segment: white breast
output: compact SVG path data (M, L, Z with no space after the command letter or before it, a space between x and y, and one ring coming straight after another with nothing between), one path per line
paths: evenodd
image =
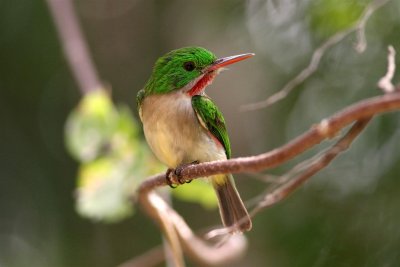
M210 135L200 124L192 107L191 101L191 97L181 91L165 94L147 96L143 101L141 108L141 117L146 139L156 156L165 164L169 167L175 168L181 164L193 162L197 160L201 162L216 160L226 159L224 148L213 140Z

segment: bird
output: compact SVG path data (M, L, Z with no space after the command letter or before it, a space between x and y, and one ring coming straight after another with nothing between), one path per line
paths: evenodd
M205 89L226 66L253 57L254 53L248 53L219 58L205 48L192 46L170 51L156 60L150 77L141 90L137 93L137 101L139 116L142 122L145 139L156 157L170 169L177 170L183 166L193 164L227 159L231 158L231 148L224 118L221 112L211 99L205 93ZM218 200L220 216L225 227L232 227L235 231L242 232L250 230L252 226L252 222L244 204L236 188L232 174L219 174L208 177L216 193Z

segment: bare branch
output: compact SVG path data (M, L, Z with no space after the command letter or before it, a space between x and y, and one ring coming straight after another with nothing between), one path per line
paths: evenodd
M344 137L340 139L337 143L321 155L316 156L311 159L310 164L307 164L301 168L305 170L304 172L299 174L293 178L289 179L287 183L279 187L272 192L267 194L261 202L251 211L252 217L262 209L270 206L280 201L285 198L302 185L306 181L311 177L324 168L337 156L341 153L348 149L350 145L366 126L372 118L370 117L357 121ZM289 177L291 172L290 170L288 175ZM297 166L293 168L295 170Z
M241 107L241 111L252 111L267 107L283 99L295 88L311 76L318 68L322 57L326 52L330 48L338 43L353 32L357 32L358 41L355 47L358 52L362 52L366 49L365 30L365 25L372 14L381 7L391 0L375 0L368 5L360 17L355 23L354 25L349 28L335 34L329 38L314 51L308 66L301 71L281 89L276 93L262 101L245 105Z
M86 43L80 29L71 0L46 0L56 25L56 29L61 40L61 44L66 58L69 64L70 69L73 74L75 79L78 83L80 89L82 93L87 93L98 89L102 86L97 74L96 70L90 58Z
M243 253L247 247L247 241L243 235L235 235L231 236L220 246L209 244L196 236L181 216L164 201L157 193L148 191L139 191L139 200L146 213L156 221L163 230L165 224L169 225L173 225L174 229L168 229L176 232L170 236L176 235L179 239L187 255L203 265L215 266L219 266L238 259Z
M179 237L176 232L174 223L170 219L170 211L171 209L167 203L163 198L158 195L154 193L149 195L148 194L149 200L152 206L157 207L157 212L159 220L159 225L162 231L167 242L166 243L168 247L164 247L165 252L167 259L173 266L180 267L184 267L185 265L182 248L180 242Z
M393 46L390 45L388 48L388 58L387 56L388 61L388 65L386 75L380 79L378 83L378 87L384 91L386 93L391 93L395 91L395 87L392 82L392 80L394 76L396 67L395 60L395 56L396 52Z
M372 116L393 111L400 109L400 93L393 93L364 100L350 106L337 113L329 118L323 120L317 124L300 136L279 148L273 150L269 152L254 156L238 158L227 160L202 163L184 168L181 173L181 180L186 181L196 178L226 173L255 172L273 168L291 159L323 141L335 136L340 130L354 122ZM146 179L140 186L139 191L144 192L152 190L157 187L167 185L165 174L159 174ZM169 177L176 183L178 183L176 177Z

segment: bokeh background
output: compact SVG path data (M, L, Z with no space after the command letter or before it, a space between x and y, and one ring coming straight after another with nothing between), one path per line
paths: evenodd
M136 117L135 96L150 74L153 63L159 56L172 49L190 45L204 46L220 57L254 51L256 57L236 65L220 75L207 91L224 113L228 126L234 156L254 155L275 148L308 129L313 123L358 100L381 94L375 84L386 71L387 46L391 44L400 52L400 1L393 0L374 14L367 23L366 32L368 47L361 55L354 50L355 34L350 36L327 52L318 71L286 99L271 107L251 112L240 112L241 105L264 99L275 92L307 65L313 50L331 35L351 25L369 2L365 0L285 0L215 1L81 0L74 3L94 61L102 80L111 87L113 100L128 105ZM89 220L78 215L75 209L75 192L78 163L67 153L64 137L64 128L68 116L81 99L81 94L66 64L55 28L45 1L26 1L0 0L0 266L60 266L115 266L160 244L161 240L157 227L141 212L119 223L109 224ZM285 201L256 215L252 232L247 234L249 241L248 253L234 266L400 266L400 141L399 114L393 113L375 118L351 149ZM217 210L207 210L196 204L175 201L174 205L194 228L199 230L220 223ZM269 185L248 175L237 175L237 184L244 199L249 200L261 193ZM291 167L291 163L270 173L279 174Z

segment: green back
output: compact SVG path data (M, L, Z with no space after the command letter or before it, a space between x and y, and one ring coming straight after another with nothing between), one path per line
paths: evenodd
M224 119L222 114L217 107L208 96L196 95L192 97L192 105L199 119L201 124L209 131L213 134L216 139L222 144L225 149L225 152L228 159L231 157L231 152L230 143L226 128Z

